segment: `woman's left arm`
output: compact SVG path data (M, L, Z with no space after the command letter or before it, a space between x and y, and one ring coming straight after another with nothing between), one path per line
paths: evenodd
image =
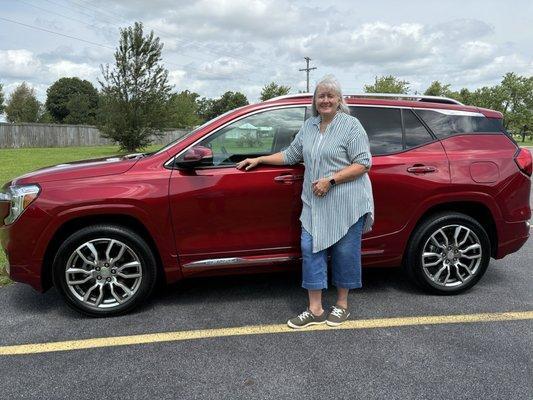
M344 168L329 177L322 178L318 180L313 182L313 193L318 196L324 195L328 192L332 185L331 181L334 179L335 185L340 184L354 180L368 172L370 168L369 166L355 163Z

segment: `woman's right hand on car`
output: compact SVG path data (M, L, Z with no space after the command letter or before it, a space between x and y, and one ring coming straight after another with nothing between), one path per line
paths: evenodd
M244 168L245 170L249 170L253 168L254 168L261 163L260 158L261 157L256 157L258 158L248 158L236 164L236 168L240 170Z

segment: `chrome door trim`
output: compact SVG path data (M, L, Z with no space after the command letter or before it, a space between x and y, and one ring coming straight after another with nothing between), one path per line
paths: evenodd
M263 264L285 262L294 261L298 261L301 257L287 256L281 257L275 257L255 258L235 257L223 258L207 259L191 262L183 265L183 268L219 267L218 266L224 267L228 266L249 265L259 265Z

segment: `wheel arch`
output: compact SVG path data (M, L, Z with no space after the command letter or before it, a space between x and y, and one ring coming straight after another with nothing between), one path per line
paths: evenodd
M136 218L130 215L122 214L99 214L95 215L87 215L73 218L63 223L55 232L46 249L44 257L41 280L43 292L53 286L52 271L52 266L55 255L61 244L69 235L78 230L87 226L103 224L108 225L114 225L128 228L134 231L144 239L152 252L156 260L157 280L161 282L165 282L165 275L161 256L159 250L150 233L144 224Z
M449 212L458 212L469 216L477 221L485 230L489 237L491 249L491 257L493 257L497 254L498 242L498 237L496 225L494 217L489 207L482 202L474 201L459 201L455 202L448 202L434 205L426 210L424 212L418 220L411 232L406 245L408 246L420 225L421 225L429 218L435 214ZM405 263L407 251L404 251L403 259L403 263Z

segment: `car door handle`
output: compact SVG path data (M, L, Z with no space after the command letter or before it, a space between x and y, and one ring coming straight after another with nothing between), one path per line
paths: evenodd
M290 175L284 175L276 176L274 179L275 182L280 183L287 184L291 184L296 181L301 180L303 180L303 175L294 175L288 174Z
M417 165L415 165L406 169L410 173L421 174L428 173L432 173L437 171L437 168L433 166Z

